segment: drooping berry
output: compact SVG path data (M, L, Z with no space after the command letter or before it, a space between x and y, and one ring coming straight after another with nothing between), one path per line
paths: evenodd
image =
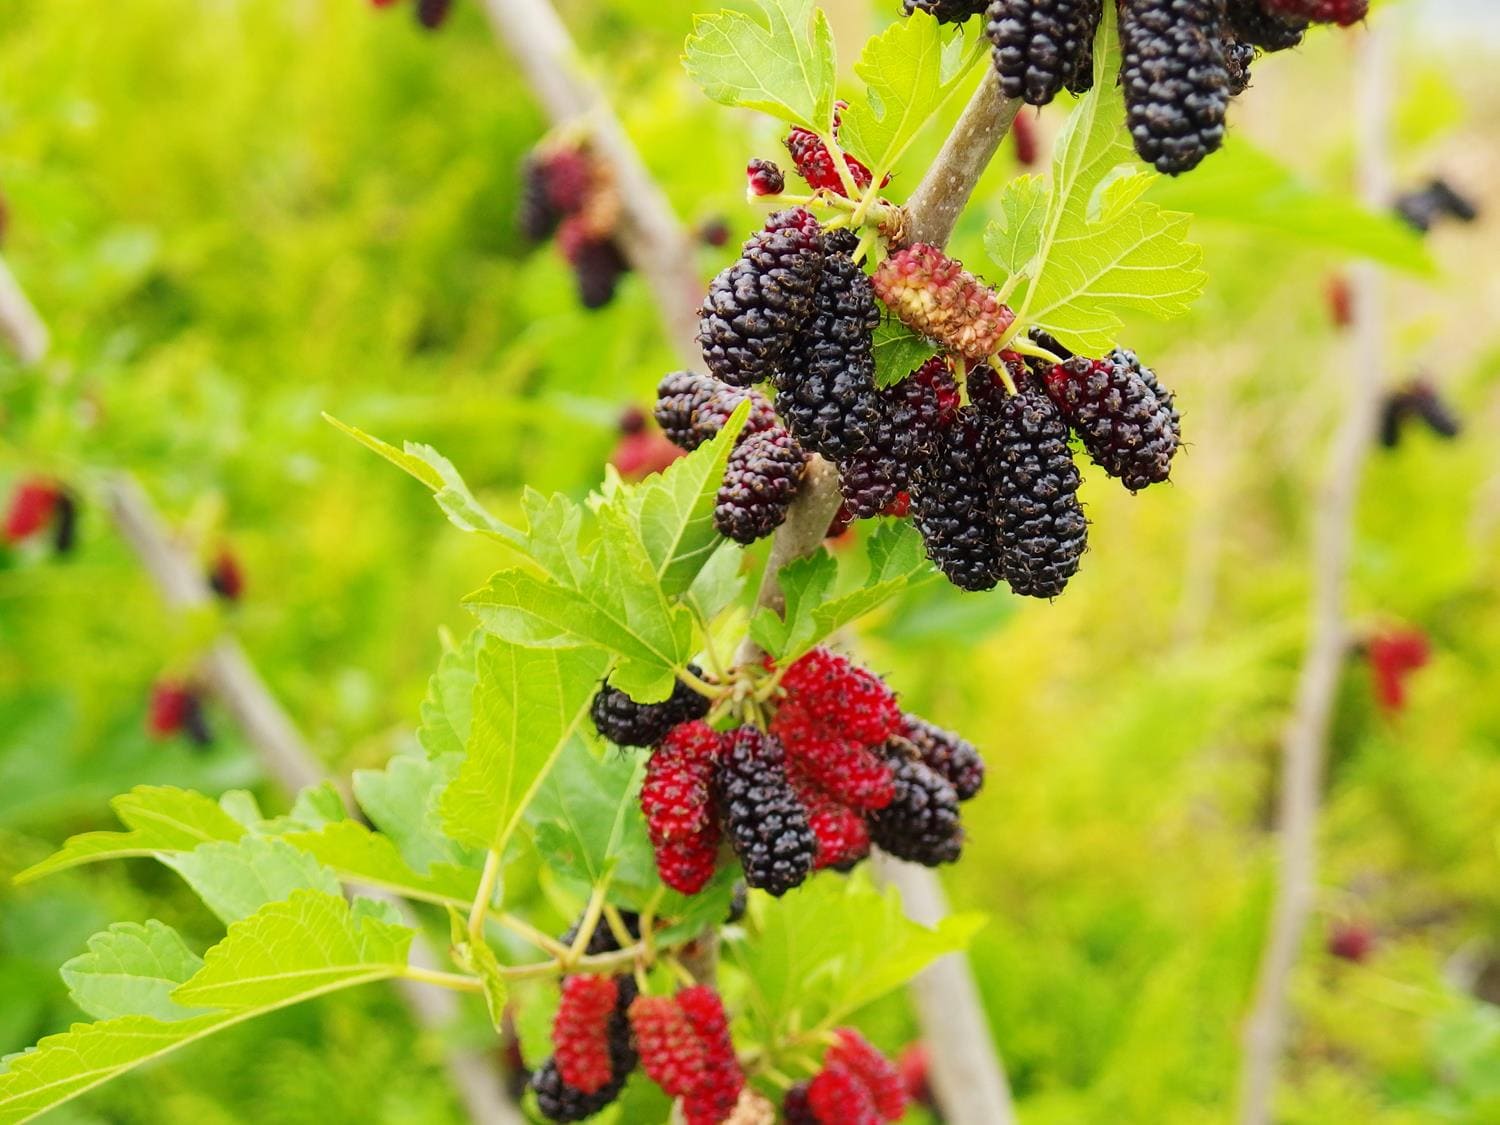
M999 520L1001 573L1014 593L1049 598L1060 594L1077 569L1086 544L1087 523L1077 496L1080 477L1067 441L1067 425L1057 408L1040 387L1028 380L997 408L989 434L990 450L986 458L995 490L995 510Z
M12 543L20 542L42 530L54 517L62 492L55 483L41 478L31 478L21 482L14 490L6 516L4 531L6 540Z
M655 856L658 873L663 883L670 888L686 895L697 894L711 880L716 870L721 836L718 826L715 822L695 836L679 840L668 840L654 846Z
M1407 683L1410 675L1427 664L1431 657L1431 645L1424 633L1419 629L1401 628L1382 631L1369 638L1365 646L1378 702L1387 713L1397 713L1405 708L1407 701Z
M1102 11L1100 0L993 0L986 12L986 32L993 46L993 61L1004 94L1035 106L1046 105L1065 87L1077 94L1092 85L1092 44Z
M876 1106L872 1093L850 1068L838 1062L831 1062L826 1064L810 1082L807 1091L808 1102L816 1120L823 1125L880 1125L883 1119Z
M703 1081L705 1070L705 1050L681 1006L671 997L641 995L630 1005L629 1016L643 1070L669 1096L676 1098L686 1095Z
M922 763L913 748L898 738L886 744L885 752L894 776L894 797L884 808L870 813L866 817L873 843L891 856L928 866L956 861L962 848L963 834L959 816L957 793L946 780Z
M775 412L767 397L757 389L734 387L711 376L693 372L679 371L666 375L658 385L655 417L667 437L683 449L690 451L716 435L741 402L747 398L753 403L741 437L780 426Z
M1121 0L1120 33L1123 55L1120 77L1127 111L1127 123L1139 157L1161 172L1175 175L1190 170L1222 144L1229 83L1223 48L1223 0Z
M842 737L818 734L801 738L788 744L797 774L838 802L851 808L863 810L877 809L889 803L894 793L892 774L884 760L867 745Z
M785 749L776 737L745 725L730 733L725 751L719 759L714 785L718 805L730 843L742 864L747 884L778 897L803 882L812 869L817 846L804 809L787 778Z
M245 585L243 571L234 553L227 547L222 547L216 556L208 576L209 585L215 594L229 602L237 602L242 597Z
M778 427L753 434L740 440L730 454L721 486L716 497L714 519L717 530L726 537L742 544L749 544L772 533L784 520L801 483L808 457L796 439L785 429Z
M981 362L995 351L1001 338L1014 320L1014 313L1000 301L998 294L936 247L918 242L885 257L870 280L877 296L906 325L922 335L938 341L970 361Z
M822 235L815 218L803 208L773 214L765 228L745 243L740 258L722 271L712 282L700 310L700 339L704 360L711 373L734 386L746 386L772 377L779 371L795 339L813 312L813 294L822 266Z
M568 1084L563 1078L556 1057L548 1058L532 1075L529 1083L536 1094L539 1112L551 1121L560 1122L581 1121L597 1113L616 1099L638 1060L631 1038L629 1022L624 1012L617 1007L609 1022L608 1048L611 1073L609 1081L591 1095Z
M877 1112L882 1120L890 1122L897 1121L904 1115L907 1104L906 1091L897 1067L853 1028L843 1027L834 1031L839 1041L826 1053L825 1064L838 1064L847 1067L865 1086L870 1093Z
M872 518L884 513L896 502L904 487L908 473L907 463L901 456L878 449L864 450L839 463L839 487L843 502L842 511L847 521Z
M964 590L979 591L994 588L1001 576L999 528L992 502L993 486L985 464L988 423L973 406L962 408L932 455L916 466L911 483L911 510L914 523L922 535L927 556L953 584Z
M858 241L851 231L837 230L826 235L824 269L813 294L813 314L802 330L790 362L777 377L776 409L804 448L838 461L871 445L883 421L882 405L875 382L873 334L881 319L869 279L851 257Z
M1034 115L1024 112L1018 112L1012 122L1010 137L1018 164L1025 169L1035 166L1040 156L1040 147Z
M925 765L939 774L953 786L960 801L969 800L979 792L984 780L984 763L976 748L958 734L942 729L918 716L909 713L904 715L900 735L914 747Z
M848 195L828 148L817 134L800 126L793 126L784 142L798 173L814 191L828 191L843 196ZM847 169L856 188L862 192L870 186L872 175L869 169L855 157L846 153L844 157Z
M619 997L617 982L610 976L585 974L566 977L562 983L560 1004L552 1028L554 1055L562 1081L586 1095L595 1094L610 1082L612 1075L610 1048L610 1025Z
M1286 18L1267 10L1260 0L1226 0L1226 17L1228 26L1237 39L1268 52L1280 51L1296 47L1301 43L1307 28L1307 20Z
M661 741L667 733L680 724L702 718L709 710L710 700L678 680L669 699L656 703L639 704L623 692L605 683L596 694L591 705L591 718L600 736L620 746L651 746ZM702 677L702 671L696 664L690 664L687 669L692 675Z
M1333 23L1343 26L1349 26L1366 18L1370 0L1260 0L1268 11L1291 20L1304 20L1315 23Z
M847 871L868 855L870 847L869 831L861 816L852 809L836 800L807 780L798 784L798 777L794 776L794 787L808 811L809 824L818 843L814 866L818 870L829 868Z
M704 1062L703 1078L683 1098L683 1109L688 1125L715 1125L726 1120L734 1111L745 1085L744 1075L737 1058L729 1031L727 1018L720 995L709 985L696 985L679 991L675 999L702 1046Z
M724 737L700 720L677 725L651 754L640 794L640 803L652 843L659 845L668 841L685 841L699 836L712 826L710 791L715 762L722 750Z
M774 162L759 158L749 160L746 171L748 193L755 197L778 194L784 191L785 185L784 173Z
M436 30L441 27L448 17L452 6L452 0L417 0L416 9L416 17L419 24L428 30Z
M833 650L819 646L802 655L787 668L779 682L784 695L771 728L785 739L799 740L818 735L847 739L870 745L878 744L896 732L902 719L894 693L879 677Z
M976 15L984 14L989 0L903 0L903 12L907 17L918 11L926 12L941 23L961 23Z
M1133 352L1117 349L1099 361L1076 356L1051 370L1046 379L1047 391L1096 464L1133 492L1168 479L1172 459L1180 442L1180 422L1171 393L1164 389L1150 370L1142 366Z
M620 280L629 270L629 265L616 242L611 238L593 238L576 243L567 257L573 269L579 300L586 309L602 308L612 300ZM563 244L560 232L559 245ZM569 220L564 220L564 228Z
M596 187L596 165L585 148L574 146L551 147L542 156L540 162L541 177L548 203L560 215L573 215L583 211Z

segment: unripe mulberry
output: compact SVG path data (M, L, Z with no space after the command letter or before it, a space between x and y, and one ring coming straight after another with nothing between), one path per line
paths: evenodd
M840 737L817 735L786 743L797 773L839 803L858 810L871 810L883 807L890 802L894 794L893 779L889 766L866 745Z
M927 12L941 23L961 23L976 15L984 14L989 0L903 0L903 13L908 16L917 11Z
M779 739L747 725L731 732L725 752L720 757L715 778L715 793L728 838L743 867L747 884L778 897L804 881L812 867L817 847L806 814L787 777L785 751Z
M808 811L809 824L818 843L814 866L817 870L828 868L847 871L869 854L870 840L868 828L860 815L810 784L797 785L797 791Z
M1223 50L1224 0L1122 0L1120 29L1123 57L1120 76L1127 112L1127 123L1139 157L1164 173L1177 174L1190 170L1222 144L1230 84Z
M1102 12L1100 0L993 0L986 13L986 32L993 45L993 63L1000 78L1001 88L1006 97L1023 99L1029 105L1040 106L1049 103L1064 87L1078 93L1092 86L1092 43Z
M869 278L851 257L858 241L851 231L837 230L826 235L824 268L813 295L813 313L799 339L791 362L777 378L777 411L804 447L837 461L849 457L872 444L883 422L882 405L875 382L873 334L881 319Z
M152 687L147 722L148 731L155 739L165 739L183 733L194 745L207 746L213 741L205 719L202 702L197 690L188 684L163 680Z
M4 527L4 538L11 543L19 542L41 531L54 517L62 492L54 483L40 478L32 478L21 482L13 492Z
M712 823L698 835L678 840L669 840L653 846L659 877L666 886L685 895L696 895L712 878L716 870L721 836L717 823Z
M637 703L624 692L605 683L596 694L591 705L591 716L598 734L617 745L642 747L654 745L679 724L702 718L709 711L710 701L681 681L674 683L672 694L667 700L656 703ZM696 664L689 664L688 672L701 678L702 671Z
M828 149L818 134L799 126L794 126L784 141L798 173L814 191L824 190L843 196L848 195ZM862 192L872 183L872 172L854 156L846 153L844 157L847 169L856 188Z
M538 1109L549 1121L570 1122L580 1121L596 1114L616 1099L638 1060L631 1040L629 1024L623 1012L617 1010L610 1018L608 1044L611 1073L609 1082L590 1095L570 1085L563 1079L556 1058L549 1058L531 1075L530 1084L537 1096Z
M710 788L715 762L722 749L723 737L703 722L693 721L676 726L651 754L640 794L640 803L652 844L686 840L700 835L711 826Z
M837 1061L826 1064L810 1082L807 1091L808 1102L816 1120L824 1125L880 1125L883 1119L876 1106L872 1093L851 1069Z
M779 194L784 191L785 185L784 174L776 164L768 160L754 158L749 161L746 171L748 194L757 197L768 195Z
M753 434L740 440L730 454L721 486L717 494L714 515L716 529L728 538L743 544L749 544L772 533L784 520L800 485L808 458L798 442L787 430L778 427Z
M1060 594L1077 569L1086 544L1087 523L1077 496L1080 478L1067 442L1067 426L1059 410L1040 388L1029 381L999 407L989 433L990 451L986 458L994 482L996 513L1000 524L1001 566L1004 579L1016 594L1049 598Z
M798 208L773 214L763 230L744 243L741 257L720 273L711 284L700 311L700 339L705 363L712 374L737 387L771 378L779 370L795 338L813 312L813 294L822 266L822 236L812 213Z
M1095 462L1133 492L1168 479L1172 459L1180 443L1180 424L1171 393L1164 389L1150 370L1143 367L1133 352L1117 349L1100 361L1077 356L1054 368L1046 380L1046 389Z
M643 1071L668 1095L675 1098L684 1096L702 1082L705 1070L705 1054L703 1046L684 1012L674 998L641 995L630 1004L629 1015Z
M676 1000L703 1049L704 1067L702 1079L683 1097L683 1109L688 1125L719 1125L733 1113L745 1086L744 1075L737 1058L729 1031L727 1017L719 994L709 985L696 985L679 991Z
M969 800L978 793L983 784L985 770L983 760L974 746L957 734L943 729L918 716L909 713L904 715L900 735L915 748L924 764L944 778L953 786L960 801Z
M552 1039L558 1071L565 1083L586 1095L595 1094L609 1083L612 1076L610 1048L610 1025L619 997L617 982L610 976L583 974L566 977L562 983L560 1004L552 1027Z
M802 655L784 671L780 683L783 694L772 728L782 737L797 740L818 735L843 738L874 745L884 741L899 729L901 716L894 693L879 677L831 649L819 646Z
M666 436L684 450L691 451L717 434L741 402L748 398L752 404L741 437L778 427L779 423L770 401L757 389L735 387L711 376L695 372L679 371L666 375L658 386L654 415Z
M923 764L913 748L899 739L892 739L884 749L894 777L894 798L883 808L866 815L873 844L894 857L929 866L955 861L960 854L963 838L956 791L944 778Z
M1343 26L1349 26L1366 18L1368 14L1369 0L1261 0L1268 11L1287 19L1304 20L1315 23L1333 23Z
M1307 20L1281 16L1266 9L1260 0L1226 0L1226 17L1229 28L1238 39L1262 50L1272 52L1294 48L1300 44L1307 28Z
M918 242L885 257L871 279L876 295L906 325L922 335L938 341L970 361L981 362L996 350L1000 340L1014 321L1014 313L1002 303L995 292L936 247Z
M838 1041L827 1053L824 1064L831 1063L845 1066L863 1083L871 1095L877 1111L883 1121L897 1121L904 1115L908 1099L903 1079L897 1067L853 1028L843 1027L835 1030Z
M922 535L927 556L953 584L964 590L976 591L992 589L1001 577L999 529L992 503L992 484L984 463L988 421L972 406L961 409L952 427L945 434L933 455L918 465L911 479L911 508L913 521Z

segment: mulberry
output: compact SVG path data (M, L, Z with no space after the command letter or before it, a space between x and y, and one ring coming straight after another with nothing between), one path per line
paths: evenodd
M669 373L658 385L655 418L668 438L684 450L691 451L717 434L741 402L747 398L753 403L741 437L780 426L773 407L764 394L753 388L737 388L708 375L684 371Z
M13 492L4 527L4 538L11 543L19 542L41 531L54 518L62 492L54 483L38 478L22 481Z
M1076 494L1081 480L1067 441L1067 427L1060 412L1047 395L1028 380L1019 393L1006 400L995 413L995 422L989 433L991 452L986 456L994 481L996 509L1000 527L1001 574L1016 594L1049 598L1060 594L1077 569L1086 544L1087 523Z
M417 0L416 15L419 24L427 30L435 30L441 27L448 17L452 6L452 0Z
M883 1121L896 1122L904 1115L907 1104L907 1095L903 1079L897 1067L853 1028L843 1027L835 1031L839 1042L829 1049L824 1064L837 1064L848 1068L869 1091L876 1110Z
M704 1048L682 1008L671 997L643 995L634 1000L628 1011L643 1071L666 1093L673 1098L683 1097L702 1082L705 1070Z
M1120 79L1127 109L1127 123L1139 157L1162 172L1175 175L1190 170L1222 144L1228 99L1229 77L1223 50L1224 0L1122 0L1120 29L1123 57Z
M828 1125L880 1125L883 1119L877 1108L872 1093L853 1071L842 1063L830 1062L825 1065L808 1085L807 1099L816 1121Z
M1262 0L1264 7L1272 13L1287 19L1304 20L1315 23L1333 23L1343 26L1350 26L1366 18L1370 0Z
M612 1063L610 1049L610 1023L619 999L619 989L613 977L599 975L572 975L562 982L560 1005L553 1023L552 1039L557 1067L563 1082L585 1095L593 1095L608 1085L612 1076Z
M1171 395L1132 352L1116 348L1102 361L1076 357L1054 368L1045 381L1049 393L1095 462L1133 492L1168 479L1172 459L1180 442L1180 421Z
M993 61L1004 94L1038 107L1049 103L1064 87L1078 94L1092 86L1092 43L1102 12L1100 0L993 0L986 12L986 32L993 45Z
M907 17L918 11L923 11L934 17L939 23L961 23L976 15L984 14L989 0L903 0L903 11Z
M771 377L779 370L795 338L813 312L813 293L822 267L822 235L812 213L798 208L773 214L763 230L744 243L741 257L713 279L700 311L700 338L704 360L711 373L734 386L745 386Z
M869 830L859 814L810 785L800 785L797 791L808 811L809 823L817 843L814 867L819 870L826 868L847 871L868 855L870 847Z
M236 602L242 597L245 585L243 571L235 555L226 546L219 551L208 573L208 584L216 595L228 602Z
M1300 44L1308 25L1306 20L1280 16L1267 10L1259 0L1226 0L1226 18L1229 28L1238 40L1265 51L1273 52L1294 48Z
M750 435L739 442L730 454L722 483L717 495L714 515L715 525L721 534L739 543L749 544L773 532L784 520L799 487L808 458L795 438L785 429L778 427Z
M867 448L839 463L841 492L847 519L870 518L882 514L895 514L909 488L913 466L933 451L943 429L955 416L959 403L958 387L946 357L935 356L901 381L879 391L883 418Z
M792 128L784 142L798 173L814 191L829 191L845 197L847 193L828 148L816 133L799 126ZM844 154L846 167L856 188L863 193L872 183L872 172L853 155Z
M894 792L892 775L888 766L868 746L840 737L815 736L787 743L797 773L836 801L855 809L868 810L881 808L890 802Z
M805 811L797 797L786 774L785 749L776 737L747 726L733 731L716 770L715 791L729 840L743 866L747 884L778 897L803 882L812 869L816 845Z
M893 800L882 809L869 813L866 818L873 843L894 857L930 866L956 861L960 853L963 839L956 791L944 778L921 762L914 749L902 740L896 739L886 744L885 751L895 779Z
M640 803L652 843L659 845L668 841L684 841L698 836L711 826L710 786L715 762L722 749L722 736L702 722L693 720L675 727L650 756L640 795Z
M809 1083L804 1081L794 1085L785 1093L782 1105L782 1113L786 1125L822 1125L812 1107L809 1096Z
M901 717L896 698L887 685L877 676L830 649L819 646L801 656L785 670L780 683L784 695L771 729L785 739L800 740L816 735L835 736L869 744L881 743L899 728Z
M561 214L550 201L543 161L535 154L528 156L522 167L522 181L520 199L517 215L517 225L522 237L532 242L538 242L549 236L556 228L561 218Z
M661 741L674 727L703 717L709 710L710 700L679 680L668 699L657 703L638 704L624 692L605 683L596 694L591 705L591 717L599 735L619 746L649 747ZM687 669L693 676L702 677L702 670L695 664L690 664Z
M620 279L629 271L629 265L617 244L611 238L588 239L577 244L567 257L573 269L579 301L587 309L601 309L612 300Z
M1000 340L1014 321L1014 313L1002 303L995 292L936 247L918 242L885 257L871 279L875 294L904 324L921 334L938 341L970 361L981 362L996 350Z
M631 1042L629 1023L623 1012L616 1011L609 1023L608 1049L611 1074L606 1084L591 1094L570 1085L563 1079L556 1057L550 1058L531 1076L530 1083L537 1096L538 1108L543 1116L554 1122L574 1122L583 1120L599 1112L616 1099L638 1060Z
M720 840L720 834L717 824L712 824L698 834L678 840L668 840L654 846L658 874L665 885L685 895L696 895L712 878L716 870Z
M79 509L78 503L69 491L63 489L58 498L54 520L52 542L55 553L61 555L69 553L76 544Z
M826 236L824 267L813 296L813 313L801 336L791 362L777 379L776 409L803 447L838 461L870 445L883 423L882 404L876 387L873 334L881 319L869 279L851 257L858 241L852 232L840 230Z
M905 714L903 720L900 735L915 748L923 763L950 783L960 801L969 800L978 793L983 784L985 771L983 760L974 746L955 733L943 729L915 715Z
M197 691L190 685L173 681L162 681L153 686L149 706L147 721L148 732L156 739L166 739L181 733L194 745L205 746L213 741L205 719L202 701Z
M778 194L784 191L785 185L784 173L776 164L768 160L757 158L750 160L746 169L748 193L755 197Z
M745 1085L744 1075L737 1058L729 1031L727 1017L719 994L708 985L696 985L677 992L677 1002L703 1049L704 1067L702 1079L683 1097L683 1109L688 1125L718 1125L732 1115Z
M914 522L923 537L927 556L953 584L964 590L976 591L992 589L1001 577L999 530L991 502L992 485L982 460L988 423L972 405L960 410L954 423L932 456L918 465L911 478L911 509Z

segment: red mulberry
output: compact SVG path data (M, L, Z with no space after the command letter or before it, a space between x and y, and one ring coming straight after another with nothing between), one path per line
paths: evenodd
M686 1095L703 1081L705 1070L705 1051L684 1011L674 999L667 997L639 996L630 1006L629 1015L643 1071L666 1093L674 1098Z
M935 246L919 243L904 248L884 258L871 280L876 295L901 321L916 332L940 342L969 361L980 362L993 353L1014 320L1014 314L990 288Z
M720 832L717 824L711 824L699 834L679 840L668 840L654 846L658 874L665 885L685 895L697 894L712 878L716 870L720 840Z
M813 132L801 127L793 127L786 139L785 143L798 173L812 189L830 191L842 196L847 194L829 151L823 141ZM864 164L850 154L844 154L846 167L857 189L862 192L870 186L873 175Z
M1264 7L1271 12L1289 20L1304 20L1317 23L1333 23L1343 26L1349 26L1366 18L1370 0L1262 0Z
M610 1024L619 996L616 981L611 977L599 975L575 975L563 979L560 1005L553 1024L552 1038L558 1070L564 1082L586 1095L593 1095L606 1086L612 1077L610 1046Z
M749 161L746 172L749 195L757 197L778 194L784 191L785 185L784 174L776 164L768 160L756 158Z
M817 842L815 869L830 868L847 871L869 854L870 840L868 829L860 815L809 784L798 787L798 792L808 810L809 824Z
M1054 368L1047 378L1047 390L1091 456L1108 474L1121 480L1132 492L1168 479L1171 462L1180 441L1180 423L1172 395L1161 386L1153 372L1142 366L1133 352L1117 349L1100 361L1076 357Z
M882 742L898 729L901 719L895 696L879 677L826 647L815 647L788 666L780 681L785 697L779 708L773 728L801 738L812 732L873 744Z
M62 492L54 483L38 478L22 481L13 492L4 527L5 538L12 543L20 542L42 530L54 517Z
M704 1066L703 1077L683 1099L683 1108L688 1125L717 1125L732 1115L745 1084L744 1075L737 1058L728 1028L728 1020L718 993L708 985L697 985L677 992L677 1002L703 1048Z
M156 739L164 739L183 733L194 745L207 746L213 741L205 719L202 701L197 691L190 685L173 681L161 681L154 686L151 694L147 724L149 733Z
M807 1092L808 1103L817 1121L824 1125L879 1125L883 1119L877 1108L872 1093L855 1073L845 1065L831 1061L824 1066L809 1084Z
M722 749L722 736L704 723L695 721L676 726L651 755L640 795L640 803L652 842L659 845L668 841L685 841L699 836L711 826L710 786L715 762Z
M816 845L805 811L787 778L785 750L776 737L745 725L731 733L715 774L715 794L728 838L743 867L747 884L778 897L803 882L812 869Z
M717 495L714 516L716 527L721 534L742 544L749 544L770 534L784 521L801 482L808 458L797 441L787 430L778 427L753 434L741 440L730 454L722 483Z
M896 1066L854 1029L846 1027L835 1030L840 1041L828 1051L825 1062L845 1066L865 1085L882 1120L890 1122L898 1121L904 1114L907 1106L907 1095L902 1077Z

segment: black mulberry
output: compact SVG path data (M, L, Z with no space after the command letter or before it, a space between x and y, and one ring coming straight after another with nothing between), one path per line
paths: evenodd
M1306 21L1280 16L1267 11L1258 0L1226 0L1226 18L1230 29L1237 39L1267 52L1273 52L1294 48L1300 44L1308 25Z
M605 306L612 300L619 280L630 268L617 244L610 237L586 241L578 244L570 256L580 302L585 308L596 309Z
M785 772L785 752L778 738L746 725L730 734L728 747L719 762L715 777L715 795L729 841L743 865L746 883L778 897L804 881L813 868L817 841L810 827L806 810L799 800Z
M1190 170L1222 144L1230 81L1224 54L1224 0L1122 0L1120 29L1123 57L1120 79L1127 109L1127 123L1139 157L1164 173L1177 174Z
M932 454L914 469L911 485L911 511L915 525L922 534L928 558L957 586L969 591L988 590L998 583L1001 573L998 526L992 505L992 484L982 458L985 454L987 421L972 405L959 410L952 426L945 433Z
M733 387L711 376L680 370L666 375L658 386L654 415L666 436L675 444L689 452L716 435L741 401L747 398L753 403L741 438L779 426L774 410L765 395L756 389Z
M660 742L674 726L704 717L710 708L710 700L678 680L669 699L656 703L639 704L624 692L605 683L596 694L591 705L591 716L598 734L619 746L650 747ZM688 671L701 678L702 670L696 665L688 665Z
M638 1055L633 1045L626 1009L637 993L633 980L628 975L616 978L620 985L620 1002L610 1019L609 1032L609 1051L611 1074L609 1082L593 1094L585 1094L564 1081L554 1058L549 1057L532 1075L530 1083L537 1096L538 1109L544 1117L555 1122L577 1122L593 1116L615 1100L638 1063Z
M793 436L785 429L778 427L743 437L730 454L722 483L717 495L714 517L719 533L742 544L749 544L773 532L783 521L800 484L808 457Z
M994 0L987 9L986 32L993 45L993 61L1004 94L1035 106L1047 105L1064 87L1078 94L1092 86L1092 43L1101 15L1101 0Z
M900 735L914 747L924 765L937 773L952 785L959 800L966 802L978 793L983 784L985 770L983 760L974 746L957 734L943 729L915 715L905 714Z
M941 23L961 23L976 15L984 14L989 0L903 0L904 15L909 16L918 10L928 13Z
M1095 463L1134 491L1168 479L1172 459L1180 442L1180 422L1171 393L1161 386L1154 373L1141 365L1135 353L1117 348L1101 361L1076 356L1055 368L1047 377L1047 390Z
M865 816L873 843L894 857L931 867L957 860L962 849L963 835L958 808L958 797L953 785L921 761L913 747L899 737L885 743L880 751L890 765L894 778L895 796L888 805Z
M556 228L562 217L549 198L547 178L542 160L534 153L527 157L523 165L520 198L517 215L517 225L522 237L532 242L538 242L549 236Z

